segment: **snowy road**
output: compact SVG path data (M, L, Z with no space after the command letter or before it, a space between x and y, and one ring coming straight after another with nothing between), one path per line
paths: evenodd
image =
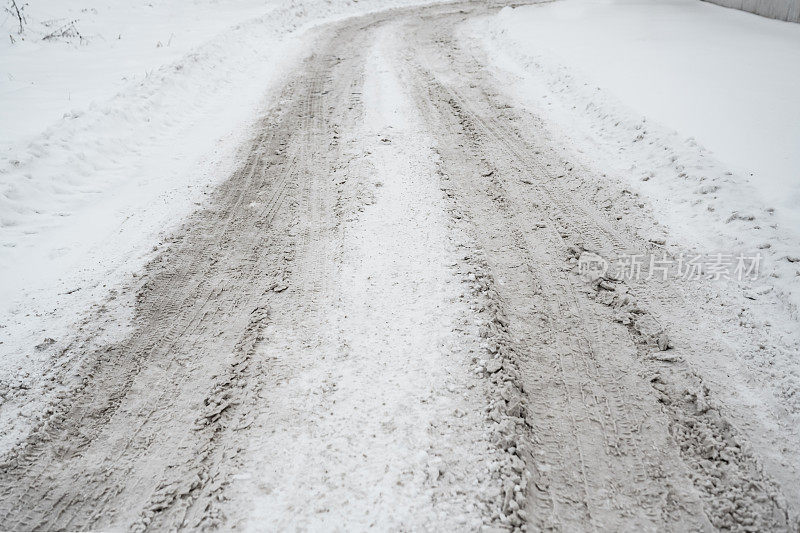
M634 194L607 190L543 126L539 117L509 104L478 53L456 37L460 24L491 9L469 3L402 10L346 20L318 30L313 53L292 75L262 118L258 136L242 150L242 165L162 246L131 286L96 309L66 349L74 356L45 376L45 409L28 436L3 457L0 467L0 529L163 529L216 527L255 530L311 529L476 530L484 527L599 531L789 530L797 523L800 438L790 416L768 404L762 412L725 406L694 359L704 353L726 354L732 343L757 342L753 329L721 330L703 284L585 275L577 267L591 258L660 251L659 244L637 236L648 221ZM134 307L126 339L109 344L102 339L129 300ZM768 442L783 444L778 456L761 453ZM614 194L615 213L602 206Z

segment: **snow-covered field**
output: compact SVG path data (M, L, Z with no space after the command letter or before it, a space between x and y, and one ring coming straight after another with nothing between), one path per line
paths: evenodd
M83 2L31 2L23 9L28 25L20 36L15 19L7 12L3 13L2 67L4 72L2 90L4 105L0 112L0 119L5 127L0 134L0 142L7 143L30 140L68 113L82 113L93 105L99 106L117 93L144 81L164 66L178 61L191 50L211 40L235 24L264 14L275 8L275 3L264 0L236 0L225 2L201 0L134 2L88 0ZM66 35L43 40L48 35L66 27Z

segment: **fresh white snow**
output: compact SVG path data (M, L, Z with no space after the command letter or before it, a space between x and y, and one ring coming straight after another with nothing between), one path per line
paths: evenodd
M497 17L495 29L504 33L502 37L561 63L580 74L583 80L608 92L642 115L676 131L683 137L693 137L735 172L746 173L767 201L797 213L800 205L800 81L800 25L778 21L693 0L650 1L646 0L565 0L545 5L506 10Z
M275 7L275 3L267 0L235 0L220 3L206 0L175 2L160 0L141 2L89 0L78 2L40 1L28 3L23 10L28 22L25 33L19 36L15 18L5 11L1 17L3 38L0 42L0 69L5 74L0 80L0 93L5 104L0 109L0 141L3 145L33 138L69 112L81 113L93 104L97 105L132 84L146 80L164 66L180 60L185 54L237 23L266 13ZM70 24L78 33L43 41L44 36Z

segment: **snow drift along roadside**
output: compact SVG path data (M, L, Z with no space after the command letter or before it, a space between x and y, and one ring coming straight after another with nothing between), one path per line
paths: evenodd
M274 0L229 0L225 2L210 0L150 0L146 2L131 2L123 0L82 0L78 2L65 2L57 0L37 0L33 2L17 2L25 19L22 34L13 11L0 13L0 100L13 105L0 105L0 152L13 156L15 144L29 141L67 113L87 109L94 102L101 102L150 76L161 67L178 61L189 52L240 22L263 15L278 5Z

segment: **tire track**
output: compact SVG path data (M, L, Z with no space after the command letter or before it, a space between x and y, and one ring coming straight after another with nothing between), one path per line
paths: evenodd
M565 272L562 253L552 255L552 251L567 248L546 212L521 210L505 187L504 175L518 166L525 168L526 161L507 148L510 135L498 136L472 109L477 106L455 90L463 79L437 58L453 54L411 52L409 61L421 64L407 77L421 79L417 88L420 104L442 117L439 129L446 129L461 140L449 155L450 175L462 175L461 195L467 211L473 210L471 219L481 223L475 230L477 240L491 249L490 259L495 277L503 277L511 292L500 287L513 328L520 337L533 340L524 350L529 354L546 351L550 357L520 355L527 375L528 408L543 420L552 419L555 412L563 412L565 417L553 427L532 419L533 439L551 439L550 443L534 442L534 452L546 454L530 461L538 476L530 505L534 527L580 528L652 528L668 513L662 502L666 489L652 470L653 464L675 465L675 459L649 452L654 443L665 442L666 434L641 434L631 415L634 405L643 412L658 413L658 404L633 400L616 386L611 367L625 363L604 361L602 370L595 347L602 344L607 351L635 354L633 343L622 343L614 335L604 334L586 317L591 315ZM509 265L528 265L537 280L534 291L523 289L528 280L516 279ZM440 36L414 35L413 42L447 42ZM696 520L686 513L674 522L677 530ZM531 223L531 214L546 217L545 231ZM529 380L531 375L546 374L554 361L557 372L544 379ZM681 486L683 474L674 474L674 485ZM475 71L477 67L459 65L461 72ZM509 258L500 259L497 249L507 250ZM541 330L521 325L542 322ZM573 472L581 473L577 485L571 478ZM532 202L534 207L546 203L547 198ZM496 208L505 220L491 213ZM686 505L696 505L688 495ZM534 316L520 311L534 309Z
M78 529L123 519L112 514L120 511L121 486L136 493L127 498L163 500L164 487L148 498L146 487L126 486L126 480L144 472L140 461L158 445L157 425L174 406L177 390L185 381L200 383L208 378L193 377L186 367L186 354L192 353L196 361L236 342L237 332L248 331L246 312L268 302L266 295L280 261L264 248L281 235L294 215L289 214L274 228L273 223L286 196L289 183L303 177L309 136L296 143L290 140L309 131L320 114L320 92L327 61L312 59L308 84L303 77L289 84L282 100L293 104L266 119L243 168L221 187L209 209L200 212L169 241L174 245L146 267L147 280L139 291L137 316L144 318L143 324L124 345L80 356L93 362L77 372L89 385L75 387L70 396L54 404L52 416L4 461L2 520L3 528ZM130 403L133 385L142 378L164 383L142 401ZM134 423L125 440L105 450L96 444L122 425L129 425ZM258 204L260 192L272 190L262 209L253 215L247 204ZM41 453L59 441L69 446L69 454ZM185 440L195 447L199 435L188 427ZM169 506L160 501L144 513L165 512ZM72 485L58 480L81 479L82 491L73 491ZM224 322L228 328L221 339L213 339ZM153 515L138 521L140 528L149 525ZM295 96L297 86L306 86L301 99ZM121 368L111 362L125 357ZM295 117L305 117L298 129ZM207 245L215 239L222 247ZM187 445L175 442L177 449ZM129 404L120 412L123 401Z
M473 178L471 192L483 188L512 221L507 231L513 233L524 227L528 243L518 237L517 246L542 248L539 237L546 234L549 244L543 245L555 256L537 258L551 269L543 276L550 301L558 302L555 316L566 318L579 317L572 332L560 340L582 367L572 367L585 377L594 395L603 392L614 440L619 439L620 428L636 464L620 464L610 473L612 479L628 469L628 477L613 483L611 495L631 479L643 488L630 502L646 511L651 527L668 517L679 530L694 519L676 510L675 486L688 485L687 476L696 487L710 522L716 527L739 529L758 527L784 529L788 527L786 508L755 460L730 433L733 428L716 408L707 414L706 391L699 376L681 367L673 373L649 356L656 344L652 334L639 328L636 319L631 321L629 351L642 377L633 399L616 385L614 366L625 363L613 362L615 339L602 332L614 319L584 295L594 296L595 291L569 272L575 266L568 263L572 251L590 250L611 257L626 251L652 249L652 245L618 235L569 188L562 187L554 172L562 160L544 140L529 144L516 125L532 123L498 110L508 108L488 85L497 81L471 78L467 84L462 73L481 72L474 59L456 48L445 34L439 33L429 40L448 52L429 52L421 61L419 75L427 78L420 85L423 100L439 102L440 113L454 115L457 125L449 125L451 131L460 129L480 167L490 169L477 179ZM654 400L667 405L671 442L667 438L671 458L650 455L643 443L632 405L646 412L659 410ZM709 466L700 435L714 435L712 449L734 451L719 453L727 457ZM675 455L681 458L688 469L660 490L657 485L676 466ZM625 285L622 292L649 306L654 301L642 286L635 291ZM650 381L654 388L643 404L641 384ZM542 217L544 230L524 219L532 214ZM521 174L530 186L524 187L512 178ZM701 397L699 409L695 400L680 400L695 389L690 398ZM649 313L634 304L624 304L637 313ZM606 356L599 365L598 347L603 346ZM492 216L486 213L472 218L483 222ZM689 494L679 507L697 498ZM520 307L519 294L509 295ZM603 502L610 492L601 488ZM417 33L415 43L426 38ZM651 313L648 320L659 323ZM582 395L585 386L576 385ZM585 464L582 455L576 463ZM664 434L655 438L663 443ZM591 515L592 504L586 502Z

